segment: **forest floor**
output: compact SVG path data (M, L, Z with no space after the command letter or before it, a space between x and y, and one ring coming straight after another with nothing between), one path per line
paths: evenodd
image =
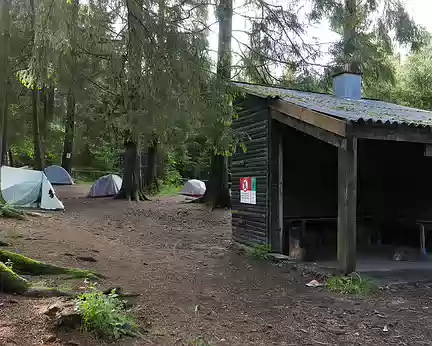
M432 345L432 289L426 286L380 291L372 297L361 299L333 294L322 288L309 288L304 285L310 279L291 269L268 262L258 262L239 252L231 243L230 212L220 210L209 212L204 206L182 203L180 197L159 197L150 202L137 203L108 199L83 199L89 185L56 188L66 208L65 212L53 213L47 218L32 218L27 221L0 219L0 230L5 239L12 244L11 249L40 260L56 264L92 269L108 276L100 287L121 286L127 291L141 294L133 311L140 324L148 330L143 339L124 339L116 345L195 345L200 337L208 341L210 345ZM59 334L60 339L50 338L49 324L41 311L57 298L34 299L2 295L0 299L0 345L104 345L104 342L76 332ZM92 263L80 261L70 254L92 256L98 261Z

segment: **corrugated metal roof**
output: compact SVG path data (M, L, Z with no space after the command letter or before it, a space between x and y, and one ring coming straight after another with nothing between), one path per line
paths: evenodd
M432 112L403 106L382 101L365 99L358 100L338 98L332 95L299 91L281 88L235 82L234 84L248 93L261 97L279 98L285 101L290 102L299 106L342 119L357 122L368 122L398 124L406 124L410 126L428 126L432 127Z

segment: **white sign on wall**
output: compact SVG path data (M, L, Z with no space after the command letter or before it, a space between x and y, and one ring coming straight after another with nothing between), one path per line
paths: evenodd
M240 178L240 203L249 204L256 204L256 178L246 177L244 178Z

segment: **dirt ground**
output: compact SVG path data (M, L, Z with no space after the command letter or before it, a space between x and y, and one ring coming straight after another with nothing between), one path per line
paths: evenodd
M376 296L365 299L349 298L330 293L321 288L309 288L304 285L309 280L293 270L271 263L253 261L231 245L230 213L226 211L209 211L200 205L183 203L179 197L155 199L151 202L137 203L108 199L82 199L89 186L76 186L55 189L67 208L65 212L52 213L50 218L32 218L26 221L0 219L0 230L6 240L12 244L11 249L34 258L56 264L92 269L108 276L101 286L122 286L126 291L141 293L133 312L140 324L149 330L144 339L125 339L117 345L192 345L200 336L213 345L432 345L432 289L426 286L380 291ZM76 333L59 335L62 340L50 341L49 325L40 311L54 299L33 299L2 295L0 299L0 345L105 345L102 341ZM98 261L93 263L78 260L70 254L92 256Z

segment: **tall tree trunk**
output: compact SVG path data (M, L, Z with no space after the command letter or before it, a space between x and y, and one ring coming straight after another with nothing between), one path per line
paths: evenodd
M34 168L37 170L44 170L44 159L42 153L41 137L40 133L39 112L38 108L39 106L39 94L37 80L32 87L32 116L33 124L32 122L33 132L34 156ZM35 34L36 27L35 23L36 21L36 10L34 0L30 0L31 14L31 24L33 32L33 41L34 45L35 43L36 32Z
M158 0L158 26L157 30L158 50L159 57L158 70L157 68L160 83L159 84L156 91L163 101L168 89L165 83L166 79L165 66L165 16L166 0ZM148 156L147 164L144 176L144 188L148 191L155 192L158 190L157 175L157 165L158 143L158 136L155 129L154 129L148 141L147 152ZM153 111L151 121L151 126L155 128L156 120L156 116ZM165 105L162 100L159 106L159 112L165 112Z
M7 83L6 92L3 108L3 124L1 152L0 165L8 165L8 99L7 95L8 91L8 85Z
M42 123L41 127L42 143L42 149L44 157L47 158L48 152L48 137L49 123L53 120L54 108L54 88L48 88L50 87L44 89L43 94L43 99L44 109Z
M8 154L9 166L13 167L15 166L13 153L11 149L9 147Z
M218 49L217 76L222 80L229 81L231 77L231 49L232 27L232 19L233 9L232 0L221 0L219 5L218 12L219 26ZM203 202L211 202L213 206L223 208L231 206L230 194L228 184L228 161L225 155L214 154L211 163L211 175L208 182L204 196L198 201Z
M6 123L7 111L8 106L7 103L8 81L10 76L9 64L10 38L10 0L2 0L0 3L0 74L0 137L0 154L2 154L4 150L5 133L6 133L5 127ZM0 191L0 202L2 202L1 193Z
M39 92L35 86L32 92L32 115L33 121L32 125L33 129L33 133L34 155L34 168L37 170L42 170L45 168L44 162L44 158L42 152L42 147L39 118Z
M77 80L76 81L77 67L76 44L77 38L77 34L76 30L78 22L79 0L72 0L71 16L71 20L69 24L69 34L71 46L70 57L70 63L69 72L71 77L67 100L67 108L64 143L62 161L62 167L70 174L72 174L72 168L73 152L75 128L76 104L75 91Z
M142 31L142 22L143 0L127 0L128 30L129 41L127 46L128 48L128 61L129 65L127 86L129 102L129 112L134 113L138 112L141 108L141 97L140 93L142 70L142 44L141 40L144 35L141 35ZM131 200L148 200L143 192L143 186L141 170L141 160L139 140L140 134L135 132L137 129L125 130L124 141L125 150L124 159L123 182L118 198L125 198Z
M135 201L144 200L148 200L146 196L144 195L143 190L141 175L141 157L138 142L133 140L126 140L124 144L125 148L124 161L124 166L123 179L122 186L117 198L120 198Z
M67 111L66 118L65 133L63 151L62 162L62 166L70 175L72 171L72 157L74 141L75 123L75 111L76 107L74 94L70 88L68 93L67 100Z
M155 133L149 141L148 148L148 160L145 175L144 182L144 186L146 190L155 191L158 189L157 178L157 159L158 143L158 139Z

